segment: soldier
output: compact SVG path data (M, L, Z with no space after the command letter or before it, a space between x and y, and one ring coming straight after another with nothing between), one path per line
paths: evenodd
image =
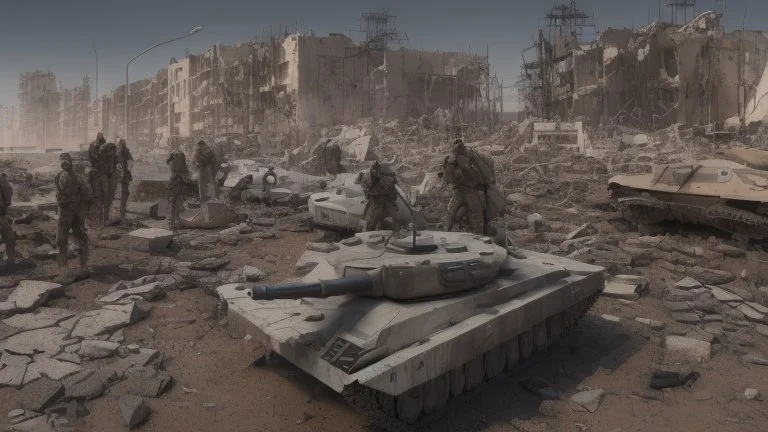
M195 166L199 169L200 173L199 184L200 198L201 202L208 201L216 196L216 175L215 156L214 151L202 140L198 142L194 157Z
M87 231L85 227L85 220L90 193L85 182L74 173L71 155L64 153L60 157L62 170L55 178L56 193L59 210L57 237L58 254L57 263L62 275L68 271L68 240L70 229L80 249L80 261L81 271L87 274L89 271L87 265L89 253Z
M263 191L265 192L269 189L276 186L278 181L278 177L274 171L274 167L270 166L267 172L263 175L262 179Z
M121 223L125 223L125 218L127 203L129 195L129 186L133 179L131 171L133 163L133 158L131 152L127 147L125 139L120 139L117 157L119 166L122 170L121 183L121 193L120 197L121 201L120 208L120 219Z
M334 175L334 176L342 172L341 161L342 152L338 144L334 143L335 144L327 145L325 152L326 162L326 168L329 174Z
M484 235L484 205L481 193L478 189L478 180L479 174L467 157L454 147L454 154L445 158L443 177L445 181L453 187L453 196L449 205L447 230L450 231L455 223L456 214L460 208L464 207L468 228L473 234Z
M94 148L92 153L89 148L89 156L92 166L90 181L94 197L98 204L96 208L96 217L100 224L105 225L109 221L112 204L117 184L117 178L116 174L118 162L117 153L117 146L113 143L102 143Z
M374 231L387 219L391 219L392 231L399 231L399 226L397 220L397 191L395 186L397 182L395 175L391 172L384 172L377 160L370 169L369 173L363 176L361 183L365 196L368 201L364 213L364 218L366 222L365 231Z
M194 185L191 179L185 155L181 151L177 151L170 154L166 162L169 166L171 170L171 175L168 186L169 200L171 206L170 223L170 227L172 230L177 228L179 215L186 196L192 193L194 189Z
M13 191L8 181L5 173L0 173L0 236L5 244L7 260L4 266L7 269L11 269L15 264L15 248L16 236L14 231L11 226L11 219L6 215L11 204Z

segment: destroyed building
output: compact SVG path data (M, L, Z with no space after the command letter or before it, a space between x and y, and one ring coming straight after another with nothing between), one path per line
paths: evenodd
M542 29L535 45L524 52L522 97L526 116L551 120L572 121L582 119L593 125L622 124L646 130L657 130L676 124L694 126L726 123L733 127L764 119L768 113L768 101L762 100L768 86L768 76L764 79L767 64L768 40L762 31L736 31L726 34L721 23L722 14L711 11L702 12L683 25L658 21L634 30L608 28L598 34L597 38L588 42L580 41L581 29L592 25L589 16L580 11L573 0L569 6L555 6L547 16L553 30L547 37Z

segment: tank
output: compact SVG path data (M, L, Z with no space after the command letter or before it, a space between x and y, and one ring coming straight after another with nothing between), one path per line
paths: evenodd
M362 172L357 174L339 174L333 182L329 183L325 191L314 193L310 195L308 202L309 211L315 225L331 230L357 232L363 230L363 216L367 202L360 181ZM397 220L401 226L407 226L412 223L419 229L425 229L427 223L422 214L412 206L408 196L398 184L396 188L398 193L397 204L398 209Z
M736 239L768 239L768 171L751 168L741 163L724 159L711 159L682 164L655 166L653 174L641 175L618 175L609 180L609 189L612 203L628 219L640 225L651 225L666 221L708 225L732 234ZM728 152L733 157L743 154Z
M338 243L311 243L296 265L305 275L279 285L227 284L216 289L229 316L228 322L342 395L354 408L378 421L414 424L445 407L451 397L476 387L557 340L588 310L604 288L603 268L524 250L524 258L515 258L487 237L455 232L416 231L397 239L388 232L362 232Z

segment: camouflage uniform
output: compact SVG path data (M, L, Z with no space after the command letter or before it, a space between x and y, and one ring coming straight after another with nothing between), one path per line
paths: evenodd
M392 218L392 231L399 231L399 226L397 220L397 191L395 187L397 183L394 173L382 175L380 168L377 162L362 179L361 185L368 201L363 216L366 222L365 231L376 231L386 218Z
M176 229L182 206L186 197L194 192L194 185L191 178L184 153L178 151L170 154L166 162L169 166L171 170L171 175L168 186L169 201L171 206L170 223L170 229Z
M60 268L65 270L68 266L68 255L69 235L70 229L80 249L80 263L82 269L87 270L87 264L89 253L88 246L89 242L85 225L85 221L90 193L85 182L74 173L71 157L67 153L61 155L62 165L62 171L55 177L56 195L59 208L57 238L57 244L59 252L57 259L57 263Z
M447 182L452 185L454 193L449 206L448 213L448 225L447 229L450 231L455 223L456 214L461 207L464 207L468 228L472 233L481 235L484 234L484 199L481 192L477 189L478 184L477 182L478 174L467 157L460 155L455 155L446 158L444 170L444 177Z
M129 186L133 179L130 165L134 161L130 151L127 147L125 141L121 139L119 143L118 154L117 153L118 162L122 168L121 185L121 193L120 197L121 201L120 208L120 217L121 221L124 221L129 193Z
M194 156L194 162L200 171L199 185L200 197L201 202L208 201L217 195L216 191L217 187L216 182L216 157L214 151L203 141L199 141Z
M117 182L117 178L116 174L118 161L117 154L117 149L114 143L107 143L96 146L92 155L89 149L89 156L93 169L91 172L91 187L95 198L99 205L97 207L97 213L100 223L104 224L109 221L111 208L116 190Z
M6 265L11 267L15 262L15 250L16 236L14 231L11 226L11 221L7 215L7 211L11 204L13 191L7 180L5 172L0 175L0 235L5 245L7 260Z
M328 173L332 175L336 175L342 172L341 162L341 158L342 154L339 145L334 143L335 144L328 145L325 150L326 165L326 169Z

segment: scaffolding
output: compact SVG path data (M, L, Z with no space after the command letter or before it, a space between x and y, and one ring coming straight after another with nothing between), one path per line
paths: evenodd
M387 50L394 44L400 44L407 39L407 35L401 34L398 29L395 23L396 16L390 14L386 11L382 12L367 12L363 13L361 21L361 32L365 34L367 47L372 50Z

